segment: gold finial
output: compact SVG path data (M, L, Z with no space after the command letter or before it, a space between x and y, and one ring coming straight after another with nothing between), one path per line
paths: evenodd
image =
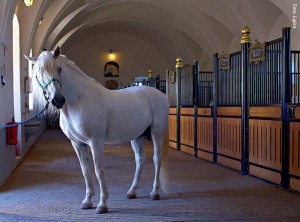
M153 72L150 68L148 71L148 77L151 78L153 73Z
M242 32L241 44L242 43L246 43L251 42L250 31L251 31L249 27L247 25L242 29L241 33Z
M183 67L182 60L182 59L179 55L176 59L176 68L182 68Z
M136 80L135 79L134 75L132 78L132 81Z

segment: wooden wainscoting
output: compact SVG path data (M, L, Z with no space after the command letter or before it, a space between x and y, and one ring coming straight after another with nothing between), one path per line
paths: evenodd
M291 175L298 176L299 178L300 174L300 122L291 122L290 125L290 137L289 135L290 143L290 153L289 170ZM292 189L299 191L300 191L300 180L295 178L291 178L290 184Z
M197 122L197 139L198 157L211 161L213 161L213 153L212 155L213 149L213 118L211 117L198 117Z
M258 167L263 166L272 169L280 171L281 170L282 146L281 142L282 134L281 136L282 125L281 121L269 120L249 119L249 159L250 165L249 172L253 175L280 184L280 173L266 169ZM250 164L253 163L260 166L254 166Z
M223 155L218 155L218 163L232 168L237 170L241 170L241 165L240 161L241 157L241 119L239 118L228 118L218 117L217 124L217 153Z
M176 112L176 108L170 108L169 111L169 146L172 148L177 149L177 123Z

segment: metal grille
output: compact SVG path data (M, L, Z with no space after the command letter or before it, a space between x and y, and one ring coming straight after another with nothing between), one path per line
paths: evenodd
M291 82L290 80L291 85L290 90L291 88L291 103L294 104L299 104L300 102L300 51L293 51L291 52L292 58L291 77Z
M159 90L164 93L166 94L166 80L160 80L159 83Z
M249 75L248 79L249 85L249 100L250 105L259 105L280 104L282 100L281 96L282 80L282 38L266 43L266 60L258 63L258 64L253 63L249 64Z
M197 101L198 107L202 107L211 106L213 105L213 72L199 72L198 75L198 99Z
M192 65L185 65L180 71L179 75L181 84L180 86L181 98L181 106L184 107L189 107L193 106L193 69Z
M217 85L218 89L218 106L240 106L241 104L241 53L240 51L230 55L230 68L229 70L225 70L219 69L218 74L218 81Z
M166 76L167 80L165 81L168 81L167 88L166 92L168 97L170 107L177 107L177 100L176 102L177 97L176 92L176 85L175 78L176 80L175 73L171 71L168 71Z

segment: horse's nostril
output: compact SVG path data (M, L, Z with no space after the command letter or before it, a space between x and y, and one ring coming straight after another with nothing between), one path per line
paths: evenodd
M55 99L52 99L51 103L55 106L57 106L57 103Z
M65 103L65 97L62 97L61 102L63 106Z
M58 97L54 97L51 102L56 108L61 109L65 103L65 98L62 96Z

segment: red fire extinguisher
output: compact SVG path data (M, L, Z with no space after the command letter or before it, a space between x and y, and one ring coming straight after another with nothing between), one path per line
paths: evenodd
M16 123L14 117L12 117L12 121L7 123L6 125L8 126L7 129L6 137L6 141L7 145L15 145L16 147L16 156L20 155L18 153L18 147L19 143L17 138L18 136L18 125L15 125ZM10 126L8 125L13 125L13 126L8 127Z

